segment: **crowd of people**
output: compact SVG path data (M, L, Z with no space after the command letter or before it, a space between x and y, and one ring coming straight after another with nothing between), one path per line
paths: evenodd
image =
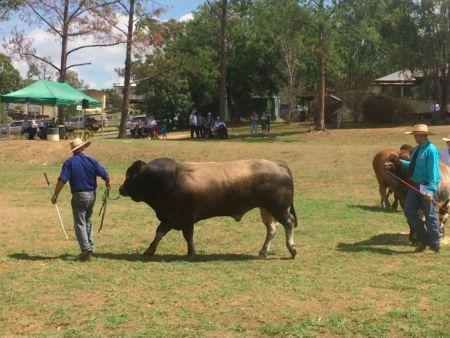
M254 134L258 133L258 126L260 126L260 129L263 134L268 134L270 133L270 129L272 117L271 113L268 111L263 112L261 115L261 120L258 115L255 111L254 111L250 117L250 134Z
M193 110L189 116L189 120L190 136L192 140L194 137L203 139L206 138L228 139L228 128L224 121L218 115L215 119L210 111L205 119L202 114L195 110Z
M161 136L163 139L167 139L167 134L169 131L169 121L166 119L163 120L161 124L155 118L152 114L146 118L138 123L130 129L131 135L136 138L159 139Z

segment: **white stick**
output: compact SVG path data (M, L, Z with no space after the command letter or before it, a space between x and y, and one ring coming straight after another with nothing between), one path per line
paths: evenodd
M54 204L59 218L60 224L65 236L65 237L67 241L69 239L65 230L62 219L59 209L56 202L55 204ZM51 188L50 183L46 174L45 172L44 175L47 183L50 190L51 195L52 195L52 191Z

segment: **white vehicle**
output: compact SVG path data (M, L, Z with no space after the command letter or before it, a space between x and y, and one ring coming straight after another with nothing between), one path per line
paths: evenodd
M22 129L22 120L17 120L19 121L13 121L7 124L5 124L1 125L0 129L0 133L2 134L13 135L21 135Z

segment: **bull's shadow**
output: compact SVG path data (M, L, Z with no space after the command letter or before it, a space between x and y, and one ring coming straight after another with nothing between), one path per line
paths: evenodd
M136 262L177 262L181 261L192 262L203 262L226 261L246 261L260 259L256 256L241 254L199 254L193 257L189 257L184 255L158 255L148 256L137 253L94 253L93 256L95 258ZM77 260L77 255L66 254L49 256L50 255L33 255L21 252L23 253L15 253L7 256L16 260L38 261L49 261L59 259L69 261L73 261Z
M379 206L374 206L366 205L357 204L353 205L348 205L348 207L353 208L357 208L366 211L376 212L391 213L395 213L402 212L400 207L397 209L387 208Z
M336 250L344 252L371 252L375 253L388 255L401 254L410 254L413 252L412 248L408 251L393 250L393 249L381 246L402 246L406 247L410 246L409 239L409 235L402 233L384 233L373 236L369 239L358 242L350 243L345 243L341 242L337 244Z

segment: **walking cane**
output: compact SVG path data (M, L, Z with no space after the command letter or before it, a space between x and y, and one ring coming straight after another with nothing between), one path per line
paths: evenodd
M59 209L56 203L54 204L58 215L62 230L63 230L66 240L68 240L69 239L65 230L62 219L60 213ZM45 172L44 174L45 178L51 193L52 193L50 183L46 174Z

